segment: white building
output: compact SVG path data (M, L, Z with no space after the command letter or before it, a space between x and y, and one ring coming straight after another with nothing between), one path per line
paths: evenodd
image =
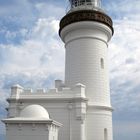
M49 118L49 115L45 108L39 105L30 105L26 107L21 111L19 116L17 117L5 119L4 121L6 125L6 130L7 134L6 135L6 139L11 140L58 140L58 129L61 125L61 124Z
M108 41L110 40L113 34L112 19L108 16L107 16L101 8L101 4L100 0L70 0L70 9L66 15L61 19L60 26L59 34L61 38L65 44L66 52L65 81L57 80L55 82L55 88L45 92L44 89L37 89L36 93L29 89L25 89L17 84L11 88L11 96L8 100L9 104L8 113L8 119L3 120L7 127L7 140L12 140L17 139L21 140L25 140L40 139L35 137L35 135L41 136L42 140L57 140L57 135L59 140L112 140L112 109L110 101L110 95L109 82L107 58ZM29 109L27 115L29 112L30 116L26 115L26 110L32 106L38 106L35 112ZM49 127L47 126L50 125L52 132L47 129L47 133L44 132L45 126ZM46 118L43 114L43 119L40 124L39 117L42 113L46 114ZM59 126L63 125L60 129L59 134L57 134ZM22 139L19 131L20 127L22 131ZM50 118L46 112L45 109L50 113ZM39 111L42 107L43 112ZM51 137L47 136L51 133ZM34 124L36 129L34 130ZM35 113L35 115L31 115ZM50 120L52 119L56 121ZM14 129L14 131L10 130ZM13 139L11 139L12 135Z

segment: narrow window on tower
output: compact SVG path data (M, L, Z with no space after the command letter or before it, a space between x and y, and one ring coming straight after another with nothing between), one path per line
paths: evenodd
M108 135L107 128L105 128L104 131L104 140L108 140Z
M104 59L102 57L100 60L101 68L104 69Z

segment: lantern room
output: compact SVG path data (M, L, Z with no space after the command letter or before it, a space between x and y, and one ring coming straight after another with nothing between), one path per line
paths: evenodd
M76 10L80 9L78 10L82 9L86 9L85 10L87 9L100 10L101 10L101 0L69 0L70 4L70 11L73 11L74 9Z

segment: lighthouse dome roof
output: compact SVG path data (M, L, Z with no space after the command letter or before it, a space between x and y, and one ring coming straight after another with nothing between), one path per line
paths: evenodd
M21 111L20 116L20 117L25 118L35 118L42 119L40 118L45 119L49 119L49 114L45 108L40 105L35 105L37 104L33 105L30 105L26 107Z

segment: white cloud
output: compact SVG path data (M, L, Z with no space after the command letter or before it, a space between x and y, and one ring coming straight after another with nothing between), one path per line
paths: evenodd
M54 19L48 19L42 18L44 19L39 19L36 24L33 28L30 33L30 38L27 40L23 40L21 44L14 46L16 45L1 45L0 48L2 50L2 54L4 63L3 67L1 70L1 72L9 73L14 72L19 72L27 70L36 69L40 69L39 71L46 69L46 71L51 72L61 71L59 68L60 65L61 69L64 61L64 48L62 47L62 43L59 42L56 37L57 36L59 21L58 21ZM56 70L55 67L58 66ZM59 67L58 64L59 63Z
M5 2L1 2L2 4L0 4L0 18L5 19L5 21L9 21L11 22L18 23L24 26L26 25L30 25L29 24L28 22L33 21L35 17L33 12L34 8L34 5L32 4L27 0L21 0L23 1L15 0L7 0L6 4L3 4Z
M38 11L39 15L39 17L47 17L45 16L50 17L52 17L53 14L53 17L57 18L57 19L61 17L61 16L65 14L65 9L66 8L62 7L59 6L53 4L55 3L53 3L39 2L41 3L36 3L35 6ZM67 2L65 0L63 4Z
M58 31L59 27L59 20L57 20L53 18L46 18L48 19L44 18L39 18L37 22L31 33L31 37L34 39L37 38L35 39L39 40L41 39L40 43L43 39L43 41L47 39L48 38L52 40L53 38L53 37L57 36Z
M22 29L23 33L29 38L22 41L21 44L15 45L11 44L7 45L0 45L0 55L1 59L0 63L2 67L1 66L0 73L0 93L1 97L2 97L0 101L2 104L6 104L6 99L9 95L9 92L5 89L10 89L10 87L14 84L18 83L24 86L29 87L29 86L38 88L43 87L48 87L53 85L53 80L56 78L62 78L63 80L64 66L64 48L62 42L59 41L57 37L59 21L54 19L54 18L51 19L39 18L34 27L30 30L30 32L23 30Z
M112 42L111 42L109 47L110 65L110 75L112 84L111 85L112 90L113 102L116 108L120 110L138 110L140 106L139 102L140 98L140 90L139 86L140 80L140 61L139 63L140 57L140 51L139 46L140 42L139 38L140 34L140 28L139 26L140 22L138 21L131 21L127 19L116 21L115 22L115 33Z
M133 21L134 20L139 20L140 18L139 14L140 12L140 7L139 9L140 1L138 0L133 0L135 1L129 0L122 0L124 1L120 0L113 1L111 0L106 0L109 2L105 2L106 7L104 8L116 19L121 18L119 19L126 18L127 18Z

